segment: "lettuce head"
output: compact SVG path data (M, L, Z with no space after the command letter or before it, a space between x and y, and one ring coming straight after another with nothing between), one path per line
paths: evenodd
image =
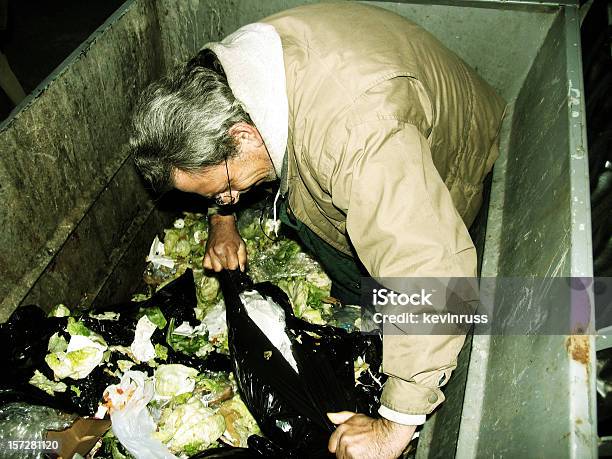
M155 373L155 393L160 398L169 398L186 393L192 392L195 386L198 373L196 369L179 364L165 364L158 367Z
M170 405L162 411L158 425L158 430L153 435L162 442L174 453L188 452L190 456L206 449L220 438L226 430L225 421L222 415L207 407L196 397L192 397L186 403L175 406Z
M224 439L236 447L246 447L248 437L252 435L260 435L261 432L257 423L240 397L236 394L233 398L223 403L218 411L224 417L226 429L223 435Z
M104 359L104 354L108 347L103 338L90 330L81 323L70 317L68 320L67 330L70 335L70 341L66 344L65 339L57 334L55 334L50 338L48 346L49 354L45 357L45 361L53 371L56 378L61 379L68 377L75 379L82 379L88 376L94 368L98 366Z

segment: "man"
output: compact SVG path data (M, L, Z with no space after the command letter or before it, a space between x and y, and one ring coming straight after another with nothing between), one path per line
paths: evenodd
M137 166L155 188L173 187L215 199L220 204L234 204L244 192L261 183L280 179L281 218L296 229L304 244L318 256L333 280L332 294L349 303L357 303L361 273L377 277L468 277L477 275L475 249L467 231L482 201L482 182L497 157L496 140L504 108L503 102L479 76L423 29L397 15L378 8L348 2L305 6L289 10L242 28L219 43L211 43L183 69L149 88L136 111L132 144ZM465 337L461 336L384 336L383 370L389 377L381 394L380 420L353 413L330 413L330 419L338 426L328 445L338 457L391 458L400 455L425 417L445 399L440 389L449 379ZM245 268L247 254L232 216L213 211L204 265L213 270Z

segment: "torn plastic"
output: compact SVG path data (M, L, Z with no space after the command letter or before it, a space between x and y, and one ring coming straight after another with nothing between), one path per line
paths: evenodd
M295 317L285 293L274 285L267 283L253 285L245 274L238 272L224 272L220 278L226 305L229 334L229 345L237 383L243 399L258 423L265 437L251 436L247 446L255 453L269 457L330 457L327 447L328 440L335 427L327 418L326 413L346 410L358 412L376 417L384 376L380 372L382 343L379 336L350 333L338 328L311 324ZM285 331L291 342L292 353L299 373L294 371L290 364L250 317L240 297L241 292L255 290L263 297L271 299L285 311ZM354 361L359 357L369 364L369 371L362 372L359 382L355 380Z
M248 315L268 339L273 346L277 349L296 372L298 372L297 364L293 356L291 348L291 342L285 330L286 319L284 310L270 298L265 298L255 290L249 290L240 294L240 299L246 310Z
M24 403L10 403L0 407L0 439L20 441L44 441L47 430L61 430L71 425L77 416L44 406L31 405ZM44 457L44 451L35 449L28 450L24 449L16 450L9 449L7 445L2 444L2 458L11 459L34 458L38 459Z
M155 267L163 266L167 267L171 269L174 268L174 261L172 258L165 256L164 244L159 240L158 236L156 236L152 243L148 256L146 258L146 262L152 262ZM184 227L184 220L183 225Z
M171 459L176 458L162 442L152 436L157 426L147 407L154 394L154 382L141 372L133 371L127 371L119 384L109 387L105 395L114 408L110 411L113 433L125 448L137 459ZM124 396L129 393L129 397Z

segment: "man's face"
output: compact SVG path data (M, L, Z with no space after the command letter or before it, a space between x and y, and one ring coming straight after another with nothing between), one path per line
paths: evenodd
M181 191L195 193L205 197L215 199L219 205L238 203L241 193L247 192L253 187L261 183L275 179L275 173L266 148L258 132L254 132L247 130L234 133L239 145L239 154L218 165L206 168L202 171L197 173L191 173L178 170L173 171L173 179L175 188Z
M218 204L229 204L238 202L240 194L247 191L257 183L250 178L255 175L253 170L249 170L248 166L239 167L231 158L227 163L227 171L225 163L215 166L207 168L199 173L189 173L177 170L173 173L175 188L185 192L195 193L208 198L215 199Z

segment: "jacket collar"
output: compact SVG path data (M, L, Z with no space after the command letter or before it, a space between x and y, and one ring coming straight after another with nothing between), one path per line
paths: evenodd
M253 23L240 28L220 42L212 42L203 46L214 52L219 60L227 77L229 85L233 93L249 115L260 133L270 154L276 173L280 178L288 137L288 101L286 91L285 71L281 39L273 26L261 23Z

